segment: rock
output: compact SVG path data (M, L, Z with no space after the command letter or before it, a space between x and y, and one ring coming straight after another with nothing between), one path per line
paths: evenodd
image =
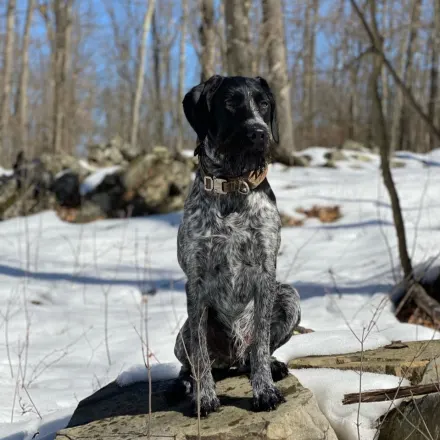
M379 440L399 440L404 439L413 440L440 439L440 393L435 393L429 395L404 401L399 407L398 410L394 409L377 422L381 426ZM420 383L427 384L434 382L438 382L438 368L440 368L440 358L438 357L429 363ZM437 345L437 355L439 353Z
M141 154L140 148L125 141L120 136L116 136L108 142L90 145L88 147L88 160L95 165L101 167L105 167L115 165L127 166L132 161Z
M307 167L309 166L311 161L311 157L307 155L298 155L294 154L293 157L293 166L303 167Z
M427 341L407 342L403 344L393 344L373 350L364 351L362 361L362 367L363 371L375 373L388 374L407 378L413 383L417 384L421 381L427 367L431 359L437 357L440 352L440 340ZM361 352L347 354L326 356L314 356L295 359L289 362L289 368L332 368L346 370L361 370Z
M15 179L10 179L3 182L0 187L0 219L3 220L4 213L15 203L18 198L19 194L17 189L17 185Z
M361 143L349 139L345 141L344 142L341 147L342 150L349 150L363 152L369 152L370 150L365 146Z
M347 160L347 156L340 150L334 149L324 154L324 158L331 162L339 161L343 160Z
M59 432L56 439L103 439L150 438L162 439L166 438L180 440L188 439L231 440L239 439L304 440L315 440L319 439L336 440L336 435L327 420L321 412L311 391L302 387L295 377L289 376L277 384L287 400L274 411L257 413L251 410L252 393L248 378L242 376L227 378L217 382L217 392L222 404L221 410L201 419L199 438L197 418L189 417L190 401L186 400L174 406L166 405L165 398L166 383L161 384L153 383L151 423L148 414L148 385L144 383L135 384L125 388L120 388L114 383L79 404L70 421L68 428Z
M423 384L440 383L440 357L436 357L438 358L433 359L427 366L420 384Z
M337 167L336 162L332 160L329 160L321 166L324 168L331 168L336 169Z
M188 161L178 161L173 158L167 148L163 147L155 147L152 152L139 157L131 163L123 177L125 186L128 192L139 195L145 203L149 213L166 213L182 209L186 197L191 183L191 167Z
M54 154L50 153L43 153L39 158L44 167L44 169L51 173L53 177L54 176L63 171L69 170L77 174L81 180L87 176L91 171L82 166L77 158L73 156L65 154L58 153Z
M363 154L355 153L356 154L352 154L350 157L356 160L364 162L371 162L372 160L373 159L369 156Z
M405 162L393 159L392 161L391 159L390 167L393 168L402 168L406 166L406 164Z
M52 180L52 175L45 167L40 158L29 161L25 160L23 152L19 152L13 167L14 171L13 176L4 183L1 188L2 193L0 197L0 220L5 220L20 216L35 214L44 210L51 209L55 206L55 199L49 190Z
M54 195L56 199L57 203L60 207L71 208L77 208L81 205L80 182L78 174L75 173L69 170L62 173L55 178L50 187L50 190Z

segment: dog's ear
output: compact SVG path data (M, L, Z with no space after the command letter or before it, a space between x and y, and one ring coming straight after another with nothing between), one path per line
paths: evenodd
M220 86L223 80L223 77L219 75L214 75L206 81L192 88L185 96L182 102L184 113L189 123L196 133L198 137L199 142L203 141L207 135L210 123L210 114L212 98Z
M279 135L277 118L276 105L275 99L273 94L267 82L264 78L258 76L257 79L267 95L269 99L271 111L270 118L271 130L274 141L278 144L279 142Z

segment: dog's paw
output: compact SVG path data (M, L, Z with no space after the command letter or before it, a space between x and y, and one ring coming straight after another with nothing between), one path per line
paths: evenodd
M268 387L257 396L254 396L253 401L253 407L255 411L270 411L276 409L279 404L285 402L285 398L281 393L276 387Z
M200 417L207 417L210 413L218 411L221 405L219 400L217 396L212 397L202 396L200 399ZM193 401L192 412L193 417L198 415L198 408L197 401Z
M289 375L289 372L287 366L284 362L279 361L275 359L272 359L271 362L270 366L272 378L274 382L277 382L283 379Z

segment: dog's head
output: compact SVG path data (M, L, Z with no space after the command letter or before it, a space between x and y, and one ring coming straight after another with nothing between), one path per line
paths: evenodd
M205 153L214 163L221 164L225 173L237 175L250 170L261 168L266 164L270 154L270 148L274 143L278 143L278 129L276 115L275 99L265 79L258 77L254 78L240 77L226 77L215 75L206 81L192 88L186 95L183 101L184 112L188 121L197 134L199 141L203 141L207 138L208 142L204 143Z

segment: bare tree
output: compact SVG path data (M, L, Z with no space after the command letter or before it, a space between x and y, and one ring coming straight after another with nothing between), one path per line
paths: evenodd
M405 64L402 78L404 83L407 84L410 93L412 89L412 79L414 74L413 69L413 60L416 49L417 37L420 18L422 0L413 0L412 6L411 19L409 27L410 31L405 57ZM402 104L399 122L399 127L397 131L398 136L399 136L396 147L402 149L407 149L409 146L409 122L408 107L405 102Z
M12 70L14 43L15 45L15 24L16 4L16 0L9 0L7 10L7 23L6 38L4 48L3 88L2 93L0 116L0 130L1 144L4 150L6 149L9 155L11 152L10 147L7 148L10 144L8 136L10 110L9 109L11 92Z
M162 86L161 81L162 77L161 54L164 45L158 27L158 9L156 8L152 18L153 55L153 69L154 81L155 103L157 111L157 115L155 119L155 127L154 142L163 145L164 137L164 119L163 117L164 113L162 93Z
M358 15L376 50L372 55L373 64L369 87L371 96L372 106L371 112L372 116L373 130L377 135L377 140L379 144L381 160L381 168L384 183L390 197L392 210L396 231L398 243L400 259L405 278L409 282L414 279L411 261L408 253L405 229L399 198L393 179L389 162L389 139L386 126L386 122L383 111L380 82L384 62L383 53L383 38L379 31L376 18L376 7L375 2L369 2L370 6L371 25L369 25L364 14L359 7L355 0L350 0L353 7Z
M201 0L201 11L202 19L199 31L201 46L201 81L205 81L213 75L215 74L215 34L214 11L214 4L213 0Z
M433 19L431 43L432 44L431 53L430 85L429 87L428 116L432 125L436 125L437 102L439 94L438 92L439 86L439 73L440 51L440 0L434 0L434 17ZM431 150L435 147L435 137L430 133L428 145Z
M133 104L132 115L132 120L130 141L132 145L137 145L137 140L139 120L140 103L143 89L146 57L146 39L151 23L154 11L155 4L155 0L149 0L147 8L144 16L141 41L139 45L138 66L135 95Z
M281 162L289 164L293 161L292 153L295 148L293 132L293 119L292 115L290 86L287 71L287 63L286 48L284 40L284 27L281 0L262 0L265 44L267 44L267 50L270 73L268 79L274 92L277 106L277 112L279 127L280 144L274 152L275 159Z
M315 79L315 40L317 20L319 4L319 0L314 0L307 3L305 12L304 35L304 55L303 90L302 108L303 124L303 141L307 135L313 137L314 101L316 84Z
M178 101L176 117L177 115L178 139L176 145L176 151L181 153L183 142L184 133L183 118L183 110L181 105L184 95L185 66L186 62L186 34L188 22L188 0L182 0L182 9L180 33L179 62L179 71L178 94L177 92Z
M18 116L18 136L19 148L28 151L29 147L29 133L28 110L28 94L29 72L29 51L30 31L35 4L35 0L29 0L28 2L25 22L23 35L23 39L21 51L21 65L19 81L17 93L17 99L16 112Z
M72 8L74 0L54 0L55 32L54 74L53 117L53 123L52 128L53 132L52 139L54 152L59 152L64 148L66 139L65 128L66 96L66 85L70 60L70 47L72 16Z
M252 75L251 68L251 62L252 57L249 30L249 18L250 0L224 0L225 8L226 30L227 54L227 71L229 75L233 75L248 76Z

